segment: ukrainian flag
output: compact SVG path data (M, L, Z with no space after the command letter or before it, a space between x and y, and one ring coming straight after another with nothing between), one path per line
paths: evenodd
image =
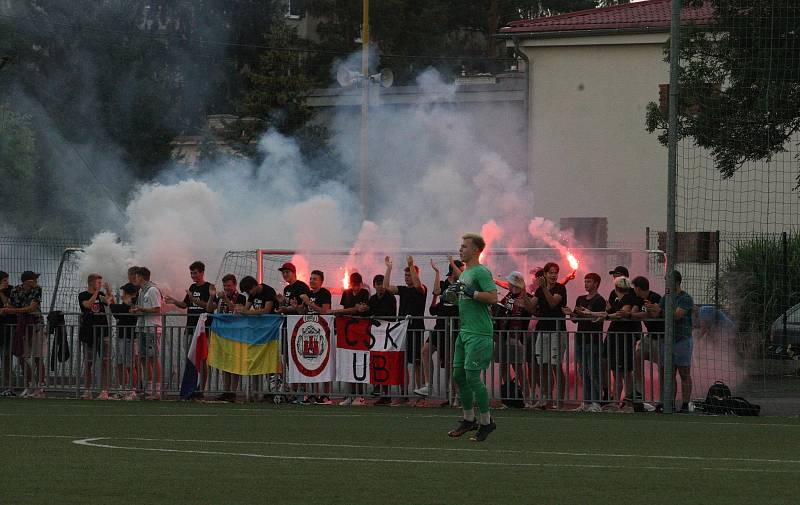
M231 314L214 314L211 327L208 360L210 366L224 371L241 375L259 375L279 372L280 332L283 320L281 316L268 314L251 316Z

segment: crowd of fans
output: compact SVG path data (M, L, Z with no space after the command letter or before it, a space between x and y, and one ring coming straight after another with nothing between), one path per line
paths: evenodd
M84 399L161 399L162 373L160 355L166 305L186 310L185 334L191 337L202 314L225 313L254 314L323 314L387 318L412 316L406 342L406 357L412 371L407 381L414 393L414 401L407 395L390 395L388 388L375 387L370 393L376 401L368 401L366 386L357 384L339 404L356 406L424 402L431 397L433 368L446 366L448 358L447 335L458 332L458 307L443 300L442 294L457 280L464 267L461 261L450 258L444 279L439 265L431 261L434 278L431 299L412 256L405 259L403 283L392 284L393 260L385 258L385 273L372 277L372 294L357 271L349 276L349 288L342 291L338 306L334 309L332 293L324 287L325 272L312 270L307 284L298 278L295 265L285 262L280 269L285 284L280 292L248 275L239 281L233 273L223 276L221 290L205 279L205 265L198 260L189 266L191 281L183 297L163 296L146 267L132 266L128 271L128 282L116 292L96 273L88 276L86 290L77 295L81 314L78 336L84 359ZM661 295L652 291L646 276L631 278L627 268L621 265L609 272L613 288L607 297L598 293L603 279L597 272L584 275L582 292L570 305L566 285L575 278L575 271L559 282L560 267L550 262L534 273L531 287L522 273L514 272L495 282L508 292L493 308L495 319L495 360L499 366L502 397L517 396L527 409L562 409L569 378L564 368L570 340L583 389L578 411L635 411L643 402L644 360L663 368L665 354L664 317ZM11 288L8 274L0 271L0 311L3 396L17 396L12 375L14 356L24 371L23 397L42 398L48 340L41 308L42 292L36 273L27 271L21 274L21 285ZM690 295L681 289L681 275L675 271L677 285L673 318L676 329L672 358L681 383L682 409L687 409L691 393L692 315L694 303ZM293 402L332 404L330 383L294 390ZM240 389L241 377L222 371L222 394L215 399L232 402ZM200 363L198 399L210 388L208 363ZM118 393L110 397L112 342ZM429 330L424 323L425 313L438 318ZM568 337L568 322L575 324L573 340ZM111 317L116 321L116 338L112 339ZM273 387L281 379L269 377Z

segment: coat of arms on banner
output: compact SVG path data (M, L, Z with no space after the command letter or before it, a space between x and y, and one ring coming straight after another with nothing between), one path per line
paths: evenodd
M287 327L289 363L289 383L327 382L333 380L333 368L332 364L333 356L333 319L329 316L306 315L308 316L288 316L287 321Z

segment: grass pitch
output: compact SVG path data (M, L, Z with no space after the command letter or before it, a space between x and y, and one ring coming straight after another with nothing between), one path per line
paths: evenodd
M497 430L484 444L446 437L447 431L458 423L459 412L453 409L371 408L213 404L166 402L96 402L2 399L0 403L0 503L5 504L195 504L387 504L541 503L598 504L613 503L674 504L678 503L771 504L799 502L796 482L800 474L800 458L797 454L800 424L797 418L736 418L643 414L585 414L496 411Z

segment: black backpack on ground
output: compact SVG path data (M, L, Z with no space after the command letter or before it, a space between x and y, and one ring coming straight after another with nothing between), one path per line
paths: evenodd
M732 396L730 388L721 381L717 381L710 386L705 401L704 408L705 414L724 415L729 414L727 404Z
M756 416L760 415L760 406L753 404L741 397L733 397L730 388L721 381L716 381L709 389L702 409L706 414L719 415Z
M760 413L760 405L751 404L749 401L741 397L731 397L728 401L728 409L730 414L738 416L758 416Z

